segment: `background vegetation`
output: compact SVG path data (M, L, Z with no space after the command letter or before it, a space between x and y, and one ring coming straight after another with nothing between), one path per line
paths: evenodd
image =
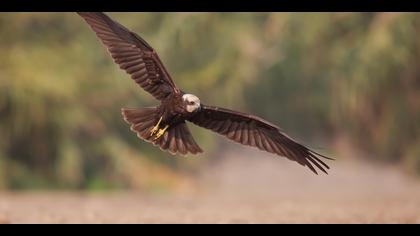
M334 156L334 142L342 137L374 160L400 163L412 172L420 171L420 33L420 15L413 13L230 13L109 13L112 17L143 37L156 49L179 87L199 96L204 103L213 104L254 113L278 124L293 136ZM1 13L0 21L0 188L7 189L50 188L61 189L122 189L163 190L184 181L184 173L193 172L213 161L218 161L217 153L222 151L226 142L209 132L190 126L198 143L207 151L199 157L175 158L137 139L122 119L120 113L120 107L139 107L156 104L152 97L135 85L124 72L118 69L87 24L74 13Z

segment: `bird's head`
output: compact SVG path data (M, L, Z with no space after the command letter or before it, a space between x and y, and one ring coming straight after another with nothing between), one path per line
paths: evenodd
M196 111L200 109L201 107L200 103L200 99L196 96L191 94L184 94L182 97L184 104L186 110L191 113Z

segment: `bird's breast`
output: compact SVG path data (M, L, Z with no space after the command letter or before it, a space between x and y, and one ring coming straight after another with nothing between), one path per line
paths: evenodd
M182 122L187 118L188 113L185 109L183 105L182 97L172 96L162 101L162 102L159 108L161 115L163 119L164 123L170 124L174 124Z

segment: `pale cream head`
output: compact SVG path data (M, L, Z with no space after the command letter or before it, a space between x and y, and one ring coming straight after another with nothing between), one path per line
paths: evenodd
M192 112L193 112L200 108L200 101L198 97L194 95L190 94L184 94L182 97L182 98L186 105L186 110L191 113Z

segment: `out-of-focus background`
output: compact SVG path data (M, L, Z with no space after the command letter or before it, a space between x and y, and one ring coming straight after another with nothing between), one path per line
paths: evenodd
M121 107L141 107L158 104L153 98L134 83L113 61L87 24L76 13L1 13L0 21L0 222L157 222L230 222L234 223L273 222L420 222L420 41L420 14L412 13L108 13L111 17L140 35L154 47L178 86L200 97L202 102L256 114L279 125L286 133L322 153L338 160L327 162L331 167L330 174L315 176L308 169L288 160L235 144L206 130L189 125L197 142L205 151L203 155L182 157L170 155L138 139L121 117Z

